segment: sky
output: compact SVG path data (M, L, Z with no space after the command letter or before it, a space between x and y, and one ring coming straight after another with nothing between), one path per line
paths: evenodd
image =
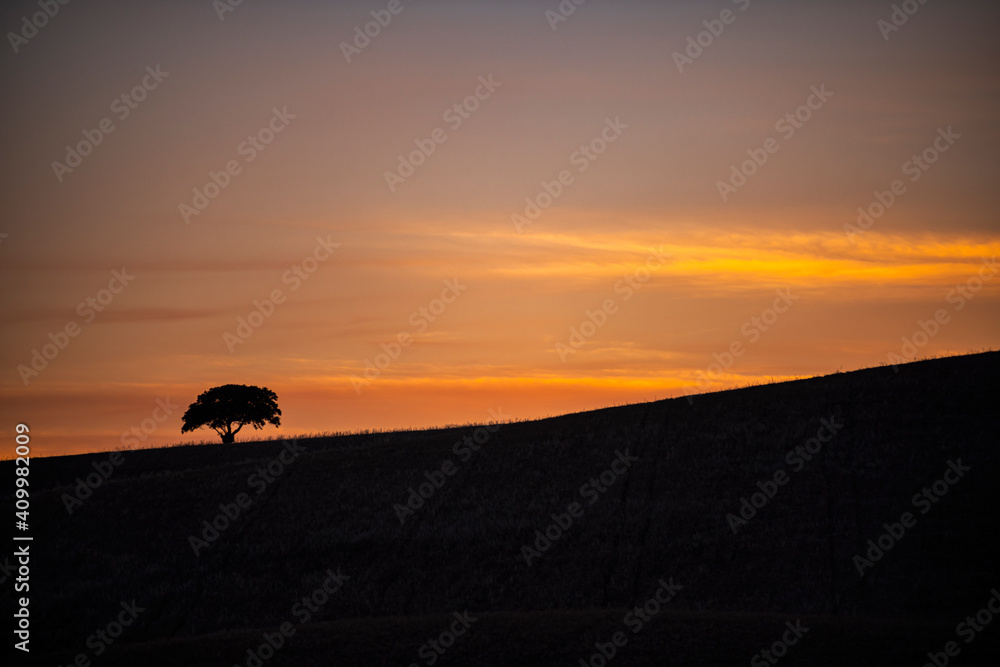
M226 383L266 386L278 395L282 427L239 433L244 438L526 419L998 347L1000 328L1000 189L996 188L1000 99L1000 6L967 0L890 3L741 0L678 2L294 1L15 2L0 10L3 138L0 239L0 415L5 433L27 423L36 457L217 439L210 429L180 435L181 415L203 390Z

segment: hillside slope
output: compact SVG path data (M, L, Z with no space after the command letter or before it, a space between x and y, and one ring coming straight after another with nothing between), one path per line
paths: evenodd
M959 640L967 665L995 651L1000 629L988 627L968 646L956 634L955 624L982 608L1000 582L997 502L1000 353L993 352L862 371L492 427L303 440L126 452L111 476L69 515L64 496L110 454L39 459L32 463L34 535L32 597L36 646L57 664L69 664L80 652L103 664L247 664L247 649L287 621L296 632L266 664L430 664L425 641L451 627L455 611L479 618L435 664L580 664L621 630L628 642L615 650L614 664L744 664L783 635L786 621L814 625L781 664L924 664L927 653ZM115 620L126 600L144 609L99 659L91 634ZM665 582L673 591L643 623L624 619L629 610L654 598ZM320 589L333 574L341 584L307 615L296 602ZM427 499L401 522L399 509L422 484ZM864 555L888 528L903 536L882 538L886 550ZM203 520L220 527L214 538Z

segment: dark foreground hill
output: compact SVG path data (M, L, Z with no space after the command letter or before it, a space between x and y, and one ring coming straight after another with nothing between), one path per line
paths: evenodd
M47 665L69 665L81 655L93 665L677 665L890 665L957 664L990 664L1000 645L1000 605L1000 542L998 532L1000 353L994 352L869 370L492 427L124 452L119 466L81 503L69 502L81 478L108 464L109 454L40 459L32 462L32 654ZM3 478L12 479L12 463L3 463Z

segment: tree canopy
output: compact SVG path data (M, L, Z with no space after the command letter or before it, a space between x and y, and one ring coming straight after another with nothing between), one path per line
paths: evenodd
M236 435L246 424L260 430L267 422L279 427L281 411L278 407L276 394L267 388L245 385L229 384L211 388L199 395L196 401L189 406L183 417L182 434L206 426L215 430L220 435L223 444L232 444Z

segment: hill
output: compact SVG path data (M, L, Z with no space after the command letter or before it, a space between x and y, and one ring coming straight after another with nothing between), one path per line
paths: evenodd
M665 665L799 664L818 665L922 665L955 641L955 664L980 664L999 653L1000 627L958 625L987 605L1000 583L997 504L1000 352L991 352L581 413L537 421L440 430L82 455L32 461L32 652L50 664L69 665L82 654L95 665ZM111 471L87 496L77 480ZM10 461L0 464L5 480L14 478Z

